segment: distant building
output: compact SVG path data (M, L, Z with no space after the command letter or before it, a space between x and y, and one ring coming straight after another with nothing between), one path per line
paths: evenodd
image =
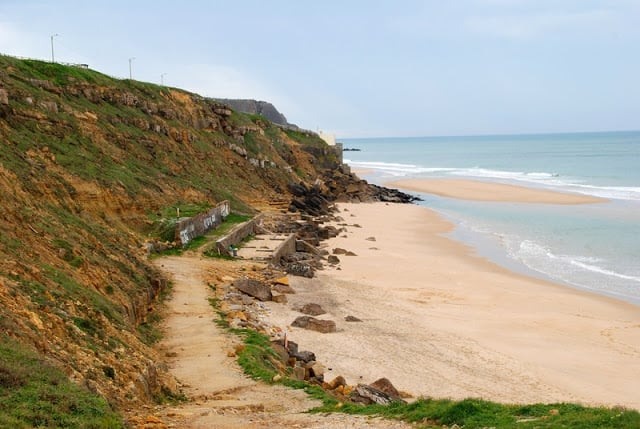
M318 134L321 139L325 141L328 145L333 146L337 145L336 144L336 139L334 134L327 133L319 130Z

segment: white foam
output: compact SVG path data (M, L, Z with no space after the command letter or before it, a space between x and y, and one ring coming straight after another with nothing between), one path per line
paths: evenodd
M564 255L555 255L550 249L531 240L522 240L516 251L512 252L512 256L524 263L531 268L553 277L555 272L558 274L562 273L566 274L570 266L583 270L607 276L636 282L640 282L640 277L630 275L617 272L606 268L602 266L606 261L600 258L586 256ZM550 265L544 263L545 259L552 264Z
M611 276L631 281L640 282L640 277L637 277L619 273L597 266L589 264L584 263L574 259L570 261L571 264L589 271L609 276Z
M402 177L413 175L453 176L525 182L534 184L559 191L574 192L608 199L640 201L640 187L612 186L600 186L585 184L574 178L562 178L559 174L551 172L523 172L517 171L495 170L476 167L468 168L438 167L428 167L412 164L356 161L345 160L346 163L354 167L375 170L397 177Z

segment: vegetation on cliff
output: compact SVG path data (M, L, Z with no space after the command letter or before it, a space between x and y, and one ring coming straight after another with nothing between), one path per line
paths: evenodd
M154 311L167 284L148 261L144 242L159 219L174 211L176 207L209 207L225 199L230 200L233 210L249 214L273 201L289 201L288 183L315 180L325 168L337 168L338 154L313 134L283 130L260 116L237 113L213 100L176 89L130 80L117 80L94 71L57 64L0 56L0 301L0 344L5 352L0 358L3 380L14 377L15 367L7 364L15 345L31 349L87 392L104 397L115 407L146 403L172 394L176 386L149 346L157 337L153 332ZM35 374L25 372L25 384L37 379Z

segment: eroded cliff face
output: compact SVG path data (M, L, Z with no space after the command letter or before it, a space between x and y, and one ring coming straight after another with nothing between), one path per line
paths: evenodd
M38 352L66 372L69 377L121 407L146 403L175 390L175 384L150 346L157 334L153 323L158 297L167 291L167 283L149 262L144 244L153 214L179 203L215 204L228 198L233 209L248 213L272 200L288 200L291 195L287 185L292 182L312 183L329 169L337 168L337 156L314 134L281 129L262 117L237 113L221 103L179 90L127 80L114 80L97 72L36 61L26 61L0 56L0 341L9 337L36 348Z
M216 99L220 102L239 112L260 115L274 123L285 126L293 126L289 124L285 116L280 112L277 109L274 105L269 102L249 99Z

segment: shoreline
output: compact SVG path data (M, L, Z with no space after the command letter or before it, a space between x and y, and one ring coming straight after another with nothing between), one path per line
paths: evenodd
M315 352L319 359L330 367L326 379L342 374L351 383L370 382L380 377L388 377L400 389L418 396L448 397L457 399L476 397L510 403L574 401L592 405L620 405L640 409L633 380L640 379L640 313L635 305L512 272L474 254L470 247L443 236L454 226L429 208L410 205L387 205L379 204L340 204L340 214L348 225L346 232L328 242L327 251L339 247L355 252L357 256L340 256L340 270L329 268L314 279L291 278L292 284L299 293L290 296L291 307L309 302L320 303L329 313L320 317L337 321L338 333L322 334L289 327L291 338ZM288 326L300 313L281 306L270 306L273 319L281 326ZM350 314L363 322L345 322L344 317Z
M582 194L561 192L550 190L503 183L466 179L404 179L386 182L383 186L394 187L411 191L432 194L439 196L465 200L495 202L575 205L601 203L610 201L606 199Z

